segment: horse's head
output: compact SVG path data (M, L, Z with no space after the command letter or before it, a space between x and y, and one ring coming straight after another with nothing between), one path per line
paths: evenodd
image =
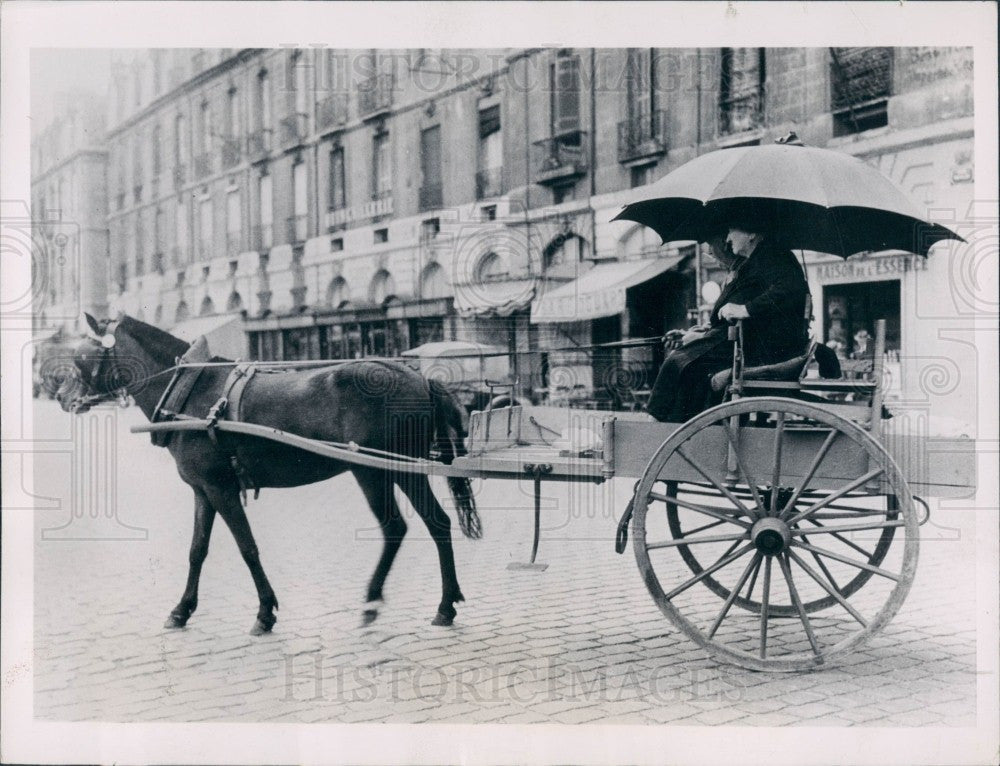
M149 377L157 372L146 355L142 354L135 341L127 330L128 325L135 321L123 316L117 320L97 320L89 314L84 314L92 335L86 336L75 345L71 365L63 365L55 397L65 412L84 413L96 404L116 400L123 404Z

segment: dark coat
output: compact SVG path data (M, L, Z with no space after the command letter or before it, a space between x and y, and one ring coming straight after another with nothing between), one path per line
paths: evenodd
M727 340L727 322L719 317L718 312L727 303L745 305L750 316L743 321L745 361L747 365L771 364L803 354L808 340L805 307L808 288L801 265L790 251L772 247L765 239L750 257L738 267L733 278L723 289L712 310L711 321L712 330L703 337L674 352L693 360Z
M723 289L713 308L710 330L698 339L671 352L665 361L653 386L647 411L659 420L684 421L701 411L710 397L708 376L732 365L732 345L728 340L728 323L718 316L718 312L727 302L746 306L750 318L743 320L745 364L749 366L779 362L804 353L808 339L805 307L808 288L802 268L790 251L777 248L764 240L750 257L739 266L732 279Z

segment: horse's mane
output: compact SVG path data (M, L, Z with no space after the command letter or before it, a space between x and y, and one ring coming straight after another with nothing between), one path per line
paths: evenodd
M156 327L124 315L119 322L134 340L158 362L168 365L172 365L177 357L181 356L189 347L188 343Z

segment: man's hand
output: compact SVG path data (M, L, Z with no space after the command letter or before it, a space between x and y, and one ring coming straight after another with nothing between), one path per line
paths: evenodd
M744 305L728 303L719 309L718 316L725 321L734 321L749 318L749 313Z
M683 334L681 338L681 345L687 345L690 343L703 337L705 332L712 328L707 325L696 325Z

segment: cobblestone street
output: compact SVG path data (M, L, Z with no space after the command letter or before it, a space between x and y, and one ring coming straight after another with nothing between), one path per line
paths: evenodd
M620 557L613 550L614 527L632 485L623 479L601 487L546 485L540 560L550 565L545 571L507 570L507 563L527 559L531 541L530 482L477 482L485 539L454 540L459 578L466 598L451 629L430 626L441 590L436 553L424 526L406 509L409 531L388 581L385 607L373 630L359 628L363 591L381 548L379 532L351 476L299 489L265 491L247 509L263 562L281 604L274 633L256 639L248 635L257 607L254 586L226 527L217 522L202 579L199 607L186 629L171 632L160 627L185 585L193 503L167 452L126 431L142 415L135 408L117 413L117 521L138 528L137 539L99 540L107 519L70 518L71 498L86 505L88 480L67 451L36 455L34 493L59 500L59 507L35 513L35 717L59 721L502 722L789 725L970 726L976 723L976 602L968 565L975 553L976 521L971 510L939 512L925 528L916 582L900 613L880 636L837 668L802 674L753 673L714 662L666 621L646 591L630 550ZM37 438L66 439L72 419L47 400L36 405Z

